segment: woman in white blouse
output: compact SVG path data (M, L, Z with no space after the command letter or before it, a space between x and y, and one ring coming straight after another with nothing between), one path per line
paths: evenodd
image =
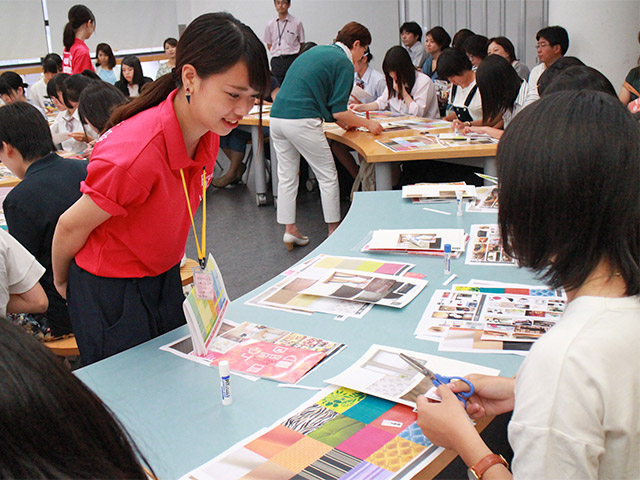
M353 111L362 112L373 110L389 110L398 114L411 115L429 118L440 118L435 88L431 79L426 75L416 70L407 51L399 46L394 46L387 51L383 63L383 69L386 79L387 87L382 95L373 102L365 104L357 104L349 106Z

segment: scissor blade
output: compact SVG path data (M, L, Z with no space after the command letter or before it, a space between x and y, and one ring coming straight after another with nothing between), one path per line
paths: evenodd
M428 378L432 381L435 379L435 375L429 369L425 367L415 359L403 353L398 354L405 362Z

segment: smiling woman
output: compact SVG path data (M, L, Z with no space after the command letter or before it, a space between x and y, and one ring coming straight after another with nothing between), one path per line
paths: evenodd
M251 29L226 13L201 15L189 25L178 42L175 69L149 85L141 96L115 110L107 126L114 126L95 144L87 177L81 188L83 195L60 219L54 237L52 254L56 289L68 299L70 315L83 363L88 364L117 353L184 324L179 264L183 254L190 223L190 211L195 211L205 188L211 177L221 135L229 134L266 88L269 79L266 51Z

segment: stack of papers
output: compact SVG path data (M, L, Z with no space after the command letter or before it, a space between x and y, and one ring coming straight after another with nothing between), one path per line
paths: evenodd
M477 198L467 204L466 211L470 212L489 213L497 214L498 210L498 187L494 185L494 186L477 187Z
M462 193L463 198L474 198L478 195L475 185L468 185L464 182L452 182L450 183L423 183L403 186L402 191L402 198L406 198L422 200L423 199L432 200L445 199L447 200L456 199L457 192Z
M396 230L388 229L384 229L374 231L370 240L361 250L372 253L409 253L433 255L440 256L444 254L444 244L450 244L452 249L452 256L457 257L461 255L464 251L467 237L463 229L400 229Z
M510 266L517 266L517 261L505 253L503 247L498 225L494 224L488 224L484 225L471 225L470 238L465 263L469 265L487 265Z

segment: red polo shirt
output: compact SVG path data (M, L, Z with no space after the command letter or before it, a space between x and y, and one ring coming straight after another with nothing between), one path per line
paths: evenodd
M187 183L192 211L196 211L202 196L202 169L206 166L207 186L210 182L219 146L219 136L209 131L200 140L194 160L189 158L173 105L176 90L159 105L144 111L117 125L107 132L96 142L87 171L86 181L81 183L81 191L89 196L101 209L113 216L94 230L75 258L80 267L93 274L105 277L132 278L162 274L181 261L191 223L180 173L182 167Z

